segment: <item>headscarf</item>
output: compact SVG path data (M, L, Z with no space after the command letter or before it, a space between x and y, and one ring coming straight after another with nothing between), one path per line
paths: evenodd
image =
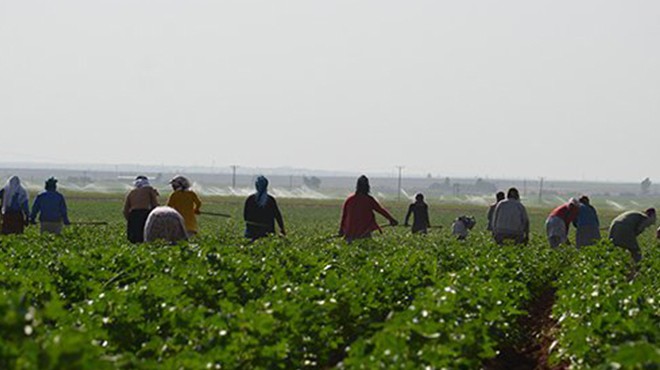
M358 178L356 186L356 194L362 194L366 195L370 193L370 186L368 178L364 175L363 175Z
M171 184L175 191L180 190L182 191L187 190L191 187L190 181L185 177L181 175L178 175L171 179L169 183Z
M54 177L51 177L45 181L45 190L50 191L55 191L57 188L57 184L58 180Z
M137 176L134 182L135 189L136 188L140 188L148 186L150 186L150 184L148 178L145 176Z
M577 198L571 197L568 202L569 206L572 206L576 208L579 207L580 203Z
M256 202L259 207L265 207L267 203L268 199L267 187L269 183L266 177L260 175L255 182L255 187L257 191L256 196Z
M17 201L19 206L28 201L28 194L24 187L20 183L20 179L16 176L12 176L7 182L4 188L2 211L3 215L11 205L12 199L17 196Z

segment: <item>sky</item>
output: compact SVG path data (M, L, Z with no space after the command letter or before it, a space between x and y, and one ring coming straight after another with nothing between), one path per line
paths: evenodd
M660 131L660 2L653 0L512 1L272 0L205 1L129 0L0 0L0 162L115 163L192 166L291 167L362 172L395 172L398 165L408 174L616 181L640 181L647 175L660 181L660 147L656 136Z

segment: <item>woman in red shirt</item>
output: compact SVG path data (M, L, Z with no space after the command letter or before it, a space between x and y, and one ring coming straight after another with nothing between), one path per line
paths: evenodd
M382 231L376 221L374 211L379 213L389 220L390 225L394 226L398 225L398 221L391 216L389 212L382 207L370 194L370 187L368 178L363 175L358 179L355 193L349 196L343 204L342 214L339 235L343 237L349 242L357 239L366 238L370 238L373 231Z

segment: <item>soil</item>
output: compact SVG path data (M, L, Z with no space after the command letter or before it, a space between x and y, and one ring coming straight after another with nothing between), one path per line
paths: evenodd
M555 299L556 288L547 288L535 299L531 302L528 308L528 314L520 319L519 324L525 332L525 340L523 344L500 349L499 356L485 364L484 368L488 370L563 370L568 369L568 365L564 363L549 365L550 352L557 326L557 321L551 318L551 314Z

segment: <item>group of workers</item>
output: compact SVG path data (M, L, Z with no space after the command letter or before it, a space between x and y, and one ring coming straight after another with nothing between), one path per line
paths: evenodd
M159 193L150 183L146 176L136 176L133 189L126 195L123 211L127 223L126 234L131 243L151 242L160 239L175 242L186 239L198 232L197 215L201 214L202 202L196 193L191 190L191 183L186 177L178 175L169 181L173 191L164 206L159 205ZM63 225L70 225L65 198L57 190L57 180L51 177L45 183L45 190L36 197L30 213L28 193L17 176L12 176L0 191L2 219L2 234L21 234L27 225L36 223L38 217L41 232L61 234ZM598 214L586 195L578 199L573 198L551 211L545 223L547 238L551 247L555 248L562 244L570 244L568 237L571 223L576 229L575 246L579 247L596 244L601 238ZM375 231L382 231L374 213L379 213L388 220L390 226L397 226L398 222L370 193L369 179L363 175L358 178L355 192L348 197L343 204L338 236L349 242L359 239L370 238ZM529 241L530 221L517 189L511 187L506 195L502 192L496 193L496 201L488 209L486 227L497 244L525 244ZM244 205L245 237L252 241L275 233L275 222L279 228L282 235L286 235L284 221L275 198L268 193L268 180L260 175L255 182L256 192L247 198ZM628 249L636 262L642 258L636 237L656 222L656 212L653 207L643 212L628 211L615 218L609 228L609 238L615 245ZM423 194L417 194L414 202L408 208L404 225L409 226L411 215L413 219L411 232L426 234L431 227L428 204L424 200ZM474 217L463 215L455 219L452 225L452 234L459 239L465 239L476 223ZM660 238L660 228L657 235Z
M40 223L41 232L46 232L58 234L61 232L63 225L70 225L65 199L62 194L57 191L57 180L52 177L45 181L45 191L41 192L35 199L33 203L31 213L29 206L29 195L27 191L21 184L20 179L16 176L11 176L0 192L0 196L2 219L1 234L18 234L23 233L25 227L31 224L36 224L37 216Z
M591 204L588 196L582 196L578 199L574 198L552 210L546 220L545 224L548 241L551 247L555 248L563 244L572 244L568 238L571 223L576 229L575 244L577 248L596 244L601 238L599 218L595 208ZM492 232L494 240L500 245L509 240L516 244L525 244L529 239L529 218L526 210L520 201L519 194L517 188L510 188L504 200L504 193L500 192L496 195L496 202L490 206L488 213L488 229ZM615 245L629 250L634 260L638 262L642 258L637 238L644 230L656 222L656 209L648 208L644 212L628 211L621 214L613 220L609 228L609 233L608 237ZM655 235L660 239L660 228Z
M148 179L144 176L138 176L134 183L134 187L126 197L124 205L124 216L127 221L127 237L131 243L151 242L160 239L172 242L186 239L198 233L197 215L201 214L202 203L197 195L191 188L191 183L186 177L178 175L169 181L173 191L169 197L166 206L160 206L158 200L159 195L157 190L150 185ZM268 194L268 180L260 175L255 182L256 192L248 197L244 206L244 219L246 223L245 236L252 240L264 237L275 232L276 221L283 236L286 234L283 219L275 198Z

